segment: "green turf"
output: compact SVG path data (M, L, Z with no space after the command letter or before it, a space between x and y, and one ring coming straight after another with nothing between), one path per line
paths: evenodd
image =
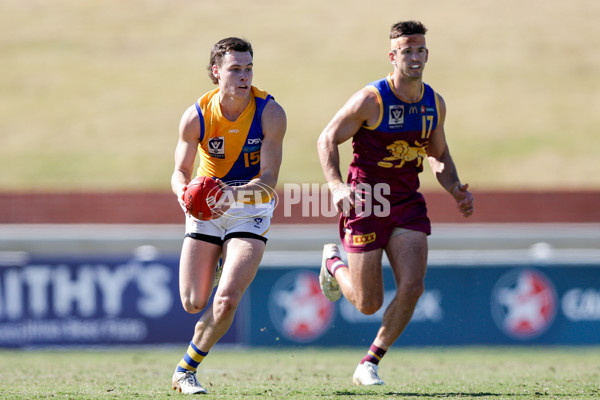
M357 387L352 385L351 378L355 365L362 356L362 349L355 348L329 349L301 348L232 350L216 347L202 364L198 379L209 391L207 398L226 399L364 399L387 398L420 399L442 398L446 399L590 399L600 397L600 348L549 348L541 347L503 348L458 348L394 349L385 356L380 367L380 375L387 385L380 387ZM63 350L0 351L0 399L166 399L181 396L170 389L170 376L183 351L143 349L136 351L95 351Z
M443 95L448 106L447 136L462 178L476 190L487 188L600 188L599 172L600 90L600 6L596 0L577 0L548 2L513 0L472 2L468 0L413 2L393 0L364 1L354 0L255 1L87 0L0 0L0 52L2 59L0 110L0 191L33 188L44 190L168 190L180 114L201 94L212 88L204 70L211 44L228 35L246 36L255 46L255 85L270 91L286 109L289 123L280 182L323 182L315 147L318 134L344 101L367 82L384 76L390 69L387 55L389 26L398 20L413 18L426 22L430 57L424 79ZM426 188L438 187L427 167L422 179ZM348 161L346 145L344 163Z

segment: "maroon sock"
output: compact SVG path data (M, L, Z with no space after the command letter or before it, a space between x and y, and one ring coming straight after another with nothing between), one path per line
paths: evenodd
M378 347L374 344L372 344L369 350L365 356L363 358L360 363L369 362L374 363L372 364L378 365L378 364L381 359L385 354L388 351Z
M326 262L326 267L330 274L335 277L335 274L339 267L347 267L341 260L339 257L332 257L334 258L327 259Z

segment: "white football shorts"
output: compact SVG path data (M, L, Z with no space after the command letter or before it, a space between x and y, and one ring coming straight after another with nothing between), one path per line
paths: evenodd
M193 217L188 214L186 221L186 237L190 237L194 239L201 240L220 245L222 246L225 241L231 238L253 238L261 240L266 243L275 202L273 200L268 203L249 204L236 202L224 215L218 218L207 221L200 220Z

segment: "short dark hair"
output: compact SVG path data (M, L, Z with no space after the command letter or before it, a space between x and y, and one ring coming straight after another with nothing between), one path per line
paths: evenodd
M391 27L390 35L390 39L394 39L402 36L406 36L410 35L419 34L426 35L427 29L421 22L412 20L410 21L402 21L395 24Z
M213 47L211 51L209 64L207 68L210 79L214 84L218 84L218 80L214 76L212 72L212 66L216 65L220 67L222 65L222 61L226 53L231 51L242 52L249 52L253 58L253 51L251 43L245 39L234 37L228 37L217 42Z

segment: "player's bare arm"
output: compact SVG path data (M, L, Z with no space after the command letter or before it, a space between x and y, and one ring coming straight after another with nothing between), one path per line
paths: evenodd
M325 128L319 137L317 146L321 165L332 195L334 204L338 212L347 211L355 205L355 195L348 187L344 185L340 169L339 153L338 146L353 137L363 125L374 125L379 117L379 104L376 94L368 88L364 88L352 96L336 114Z
M183 195L185 187L192 178L194 167L195 158L198 150L200 126L199 118L196 111L195 106L190 106L184 113L181 119L179 127L179 136L175 151L175 164L174 171L171 178L171 185L173 193L177 196L178 200L184 211L186 210L183 200Z
M442 97L438 95L440 116L438 125L432 134L427 149L427 154L429 163L440 185L452 195L457 203L459 211L466 217L472 215L473 211L473 198L471 194L468 190L468 184L461 183L447 143L445 135L444 124L446 113L446 105Z

